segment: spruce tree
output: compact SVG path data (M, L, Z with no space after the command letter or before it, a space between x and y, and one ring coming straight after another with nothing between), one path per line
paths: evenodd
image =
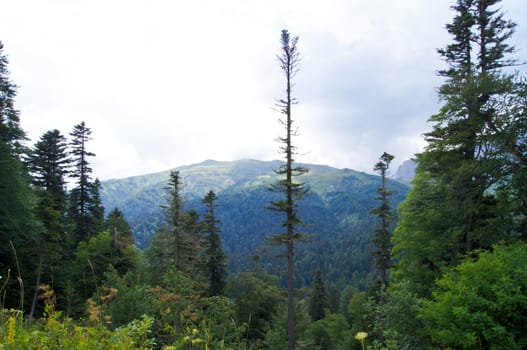
M326 287L323 280L321 271L317 270L314 280L310 298L309 301L309 313L313 321L319 320L325 317L328 310L330 310L330 306L329 299Z
M98 234L104 230L104 225L105 221L104 214L104 208L102 204L102 200L100 195L101 183L97 177L94 182L90 186L89 192L90 196L89 208L90 220L89 234L92 235Z
M294 243L302 239L303 235L298 230L298 226L303 223L298 215L298 201L302 199L307 192L305 184L297 182L293 179L308 172L307 168L296 165L294 157L297 153L292 140L297 134L297 129L293 126L292 107L296 102L292 95L293 80L299 68L300 58L297 47L298 37L291 37L287 30L281 30L281 52L278 59L286 81L286 97L277 101L277 105L286 119L280 121L285 130L285 135L276 139L280 144L279 150L284 156L286 162L274 172L283 177L272 186L270 190L283 194L283 199L270 202L269 209L283 213L285 218L282 224L286 232L271 237L271 243L285 246L287 259L287 278L288 312L287 330L288 334L288 350L295 349L294 318Z
M500 0L457 0L453 8L457 13L447 28L454 41L439 52L448 67L438 72L446 80L439 90L439 96L444 103L438 114L432 116L433 130L425 135L428 144L424 152L417 155L417 169L414 185L407 198L400 207L401 219L396 229L394 253L398 262L396 272L397 278L409 280L415 291L422 295L428 295L433 282L445 268L458 264L466 254L476 249L487 249L499 241L512 239L516 236L526 235L517 224L525 221L525 214L518 215L522 210L518 195L513 189L522 189L521 185L515 188L514 178L518 178L513 168L525 174L525 135L515 131L519 125L521 130L525 130L525 85L517 80L515 76L505 73L505 68L516 62L508 57L514 49L506 43L513 33L515 25L503 18L503 14L496 7Z
M16 86L9 78L8 61L7 57L3 52L3 45L0 41L0 243L0 274L2 278L2 284L0 290L2 301L2 307L24 309L29 305L24 299L32 296L34 291L33 287L36 279L37 259L37 253L35 249L38 235L42 229L41 225L35 217L34 212L36 198L30 188L30 178L26 168L21 159L27 150L22 144L26 140L25 134L20 125L19 112L15 107L14 102L17 93Z
M215 206L216 208L216 195L213 191L209 191L207 195L204 197L203 202L206 206L206 211L204 215L203 228L205 236L206 248L203 254L205 261L205 274L208 280L207 293L208 296L215 296L223 294L223 290L225 286L227 274L226 267L226 257L221 244L220 230L218 226L219 221L216 217Z
M126 220L123 213L118 208L114 208L108 215L104 223L104 229L109 231L113 235L115 244L121 246L132 245L135 243L132 228Z
M149 263L152 268L152 278L154 283L160 283L162 275L171 270L176 270L184 274L189 278L193 278L197 268L198 257L198 253L201 248L201 239L200 235L201 229L199 214L195 210L183 211L183 205L181 193L182 187L179 171L171 171L169 177L169 186L166 188L169 196L169 204L162 206L166 214L165 224L158 228L152 239L150 246L146 253Z
M71 190L70 195L70 215L74 226L73 231L72 244L74 248L80 241L86 241L92 233L91 228L91 216L90 209L92 202L92 198L93 184L91 180L91 176L92 170L89 164L88 158L96 155L88 151L87 146L91 133L91 129L87 127L84 121L79 124L75 125L71 134L72 139L70 144L71 148L72 161L74 168L71 173L71 177L76 178L76 187Z
M169 201L169 205L166 210L168 229L170 233L170 253L173 265L176 269L181 269L183 265L183 239L182 204L181 189L182 185L180 177L179 171L171 171L169 177L169 185L168 189L170 198Z
M36 285L45 284L51 285L57 296L61 299L62 291L60 283L62 279L61 272L65 255L67 223L66 215L67 207L66 179L70 162L66 139L57 129L45 132L34 146L28 158L27 162L33 178L33 183L38 199L36 214L44 226L44 229L38 237L39 264ZM30 316L35 312L37 293L34 294Z
M394 156L385 152L381 156L379 161L375 164L374 169L381 177L381 185L377 190L378 198L380 205L372 210L371 213L378 216L379 222L375 231L374 236L372 241L374 245L373 255L375 268L375 273L378 286L373 287L380 292L386 291L388 283L388 272L391 265L390 257L392 248L391 237L391 227L395 218L390 204L390 199L394 192L391 190L387 189L386 182L387 173L391 162L394 158Z
M0 40L0 141L7 145L11 155L16 156L20 156L24 153L25 149L22 143L26 140L26 136L24 130L21 128L20 123L19 111L14 106L14 102L17 92L16 86L9 78L8 60L7 56L3 53L3 44Z

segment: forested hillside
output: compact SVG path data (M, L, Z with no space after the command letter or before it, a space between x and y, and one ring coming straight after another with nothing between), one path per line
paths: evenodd
M345 169L337 169L321 165L304 164L310 171L303 178L311 192L299 205L305 224L304 231L313 235L313 241L298 245L296 259L298 270L297 286L309 285L317 269L322 270L330 283L341 287L349 283L365 289L371 280L371 239L376 219L370 212L376 205L376 191L380 184L380 177ZM252 271L255 256L259 257L260 268L281 276L281 263L274 258L280 251L266 244L266 237L281 230L276 215L264 207L277 195L267 189L277 177L273 170L282 163L278 161L267 162L254 160L243 160L231 162L210 161L176 168L180 173L182 183L183 207L203 213L204 207L200 199L211 189L217 194L217 216L220 221L221 235L228 258L230 272ZM136 238L136 245L141 249L146 249L156 229L164 220L163 206L167 204L166 188L169 175L168 171L159 173L101 182L101 199L106 208L117 208L122 211L130 224ZM392 207L396 207L404 198L409 188L406 184L389 180L389 187L395 191Z
M389 179L393 155L385 151L370 167L378 176L321 165L297 163L296 122L294 88L301 58L297 46L299 39L285 30L281 32L278 61L283 74L284 96L276 101L283 133L277 139L282 161L207 161L154 174L101 182L93 175L92 129L83 121L74 125L67 136L52 127L30 146L15 106L17 86L9 77L8 60L0 41L0 289L0 349L228 349L313 350L527 349L527 79L514 69L521 63L512 56L516 49L508 44L517 25L508 19L498 0L455 0L452 21L445 27L452 41L437 51L446 64L437 72L443 80L437 92L442 106L428 119L432 129L425 134L426 147L415 158L415 176L410 185Z

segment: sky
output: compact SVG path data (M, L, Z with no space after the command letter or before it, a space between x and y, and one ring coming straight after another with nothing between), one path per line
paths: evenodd
M285 97L285 78L276 59L280 49L280 33L283 28L299 38L298 47L302 59L300 69L295 78L293 95L298 101L291 112L300 134L293 141L298 147L297 161L370 172L384 151L395 156L391 170L424 148L423 134L432 128L427 119L441 108L436 91L442 81L435 73L444 66L436 50L449 44L450 38L444 27L453 17L448 0L186 0L0 0L0 40L8 57L11 80L19 87L15 107L20 110L21 124L33 144L46 131L56 129L69 136L73 126L83 121L92 131L92 139L86 147L97 156L90 160L94 177L104 180L157 172L210 159L222 161L249 158L263 160L281 159L276 138L285 134L278 121L283 116L275 109L275 101ZM514 57L527 61L527 0L503 0L500 6L518 26L512 42L518 50Z

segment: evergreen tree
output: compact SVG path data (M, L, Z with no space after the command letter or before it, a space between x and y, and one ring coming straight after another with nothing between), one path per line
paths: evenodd
M171 235L169 244L170 246L170 251L169 253L172 259L172 264L176 269L181 270L183 263L183 245L184 236L183 238L182 205L181 188L182 186L179 171L171 171L169 178L169 187L168 187L170 198L169 206L166 209L168 229Z
M376 198L380 201L380 205L372 210L371 213L377 215L380 220L374 234L373 243L375 247L372 253L375 265L379 291L385 291L388 284L388 272L391 265L390 259L392 247L390 231L394 218L390 204L390 197L395 192L387 189L386 182L387 173L391 162L394 158L393 155L384 152L379 159L381 160L375 164L374 169L381 177L381 187L377 189L378 197Z
M26 149L21 145L25 139L25 134L19 123L19 113L14 106L14 100L16 96L16 85L9 79L8 60L3 51L3 45L0 41L0 243L0 274L2 278L0 289L2 307L24 309L28 304L24 302L26 298L33 295L33 288L37 263L35 248L38 234L42 229L34 215L35 199L34 194L30 189L30 178L21 159Z
M227 274L226 267L226 259L225 254L222 248L220 234L221 231L218 226L219 221L216 217L215 211L216 201L217 197L213 191L209 191L207 195L204 197L203 202L207 208L204 217L203 227L207 246L204 252L205 264L205 273L208 279L207 296L214 296L221 295L225 286Z
M438 113L429 120L434 123L432 131L426 134L428 145L423 153L417 155L418 165L413 187L405 202L400 207L401 218L394 237L396 244L394 250L397 261L396 275L400 279L408 279L419 294L426 295L443 270L459 263L464 256L475 249L490 248L493 243L526 234L517 223L525 222L525 208L517 196L526 187L514 187L514 177L518 178L513 169L525 169L524 134L515 133L516 126L522 125L525 131L525 87L515 76L504 74L504 68L515 63L507 57L514 49L506 43L514 31L515 24L503 19L503 15L495 7L500 0L457 0L453 8L456 14L451 24L446 26L454 42L439 51L448 66L438 73L446 79L438 93L444 104ZM515 194L510 188L520 189ZM523 211L523 217L517 215Z
M90 196L89 211L91 222L89 228L89 234L92 235L98 234L104 230L105 223L104 214L104 209L100 195L101 184L98 178L90 185Z
M60 275L65 253L67 224L66 219L67 199L65 177L68 173L69 157L66 138L57 130L45 132L34 146L27 160L28 165L33 177L33 182L38 198L38 204L36 210L36 215L43 224L45 228L38 238L39 265L37 271L38 276L36 281L37 287L41 284L51 285L59 299L62 293L60 284L54 284L62 279ZM35 293L30 314L32 316L35 310L37 298Z
M68 144L66 138L61 134L59 130L56 129L45 132L35 144L28 158L28 166L33 178L33 184L38 188L53 194L58 200L64 204L66 200L66 177L69 173L69 166L71 162L67 148Z
M188 278L195 278L199 268L199 254L202 249L202 238L201 234L202 230L202 225L199 214L194 210L189 210L184 212L181 218L182 226L179 243L180 247L180 257L179 270L185 274Z
M271 236L271 243L282 245L286 246L287 256L287 282L288 304L288 350L295 349L294 318L294 243L304 236L298 232L298 227L302 222L298 215L298 202L307 192L305 185L294 181L294 177L305 174L308 170L304 167L295 164L294 159L296 148L292 142L292 138L297 135L296 129L293 125L292 113L292 105L296 103L292 95L292 81L298 70L300 59L297 47L298 37L291 38L290 33L286 30L282 30L281 37L281 53L278 58L282 70L286 79L286 98L278 100L277 104L285 118L281 123L285 130L285 136L278 138L280 152L284 154L285 162L281 167L274 172L284 177L272 186L271 190L281 193L285 198L270 203L269 209L282 213L286 216L282 224L285 229L284 233Z
M88 158L96 155L87 150L87 143L90 139L91 131L83 121L79 124L75 125L71 134L72 138L70 145L72 149L71 151L72 159L75 168L71 173L71 177L76 179L76 187L70 191L70 215L73 221L74 229L72 242L74 247L81 241L86 241L92 232L90 231L91 217L90 208L92 204L92 198L93 184L91 181L91 176L92 170L89 165Z
M113 238L115 243L120 246L133 245L134 241L132 230L129 224L126 220L123 213L117 208L114 208L108 215L105 221L104 225L104 229L108 231L113 234Z
M201 246L201 237L200 239L201 226L199 216L196 211L192 210L184 212L182 208L181 185L181 181L179 171L171 171L169 178L169 186L167 189L170 197L168 206L161 206L165 209L166 219L166 224L158 229L153 237L149 248L146 254L152 269L151 274L154 283L160 283L162 280L162 275L168 271L174 269L185 274L188 278L193 278L197 265L198 253Z
M309 313L313 321L317 321L325 317L327 312L330 308L328 293L323 280L321 271L317 270L314 280L310 299L309 308Z
M21 143L27 139L24 131L20 125L19 111L14 106L14 102L17 92L16 85L9 79L8 60L7 56L3 52L3 44L0 40L0 141L7 145L11 155L16 156L20 156L25 149Z

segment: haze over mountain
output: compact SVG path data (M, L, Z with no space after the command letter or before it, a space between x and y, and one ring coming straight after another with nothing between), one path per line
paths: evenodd
M368 212L377 205L376 191L380 184L380 177L348 169L338 169L323 165L304 164L311 171L297 180L308 183L311 192L298 206L305 225L304 232L313 234L313 241L296 245L297 285L309 284L315 272L319 268L328 273L327 278L334 283L343 284L347 281L359 285L368 283L368 275L371 269L370 242L376 219ZM257 267L280 275L282 266L275 258L279 251L266 245L266 236L280 232L282 217L264 208L277 194L268 191L268 185L278 178L273 170L279 167L280 161L245 160L223 162L208 160L198 164L177 167L182 180L183 210L193 209L201 213L205 209L201 200L210 189L218 195L216 214L221 221L223 244L229 260L229 269L234 272L249 270L255 268L254 263L258 263ZM122 211L133 229L138 248L146 248L155 230L165 222L161 206L167 203L166 188L170 171L112 180L102 182L102 203L108 211L115 207ZM392 205L394 209L403 200L408 190L408 185L394 180L388 180L389 187L395 191Z

